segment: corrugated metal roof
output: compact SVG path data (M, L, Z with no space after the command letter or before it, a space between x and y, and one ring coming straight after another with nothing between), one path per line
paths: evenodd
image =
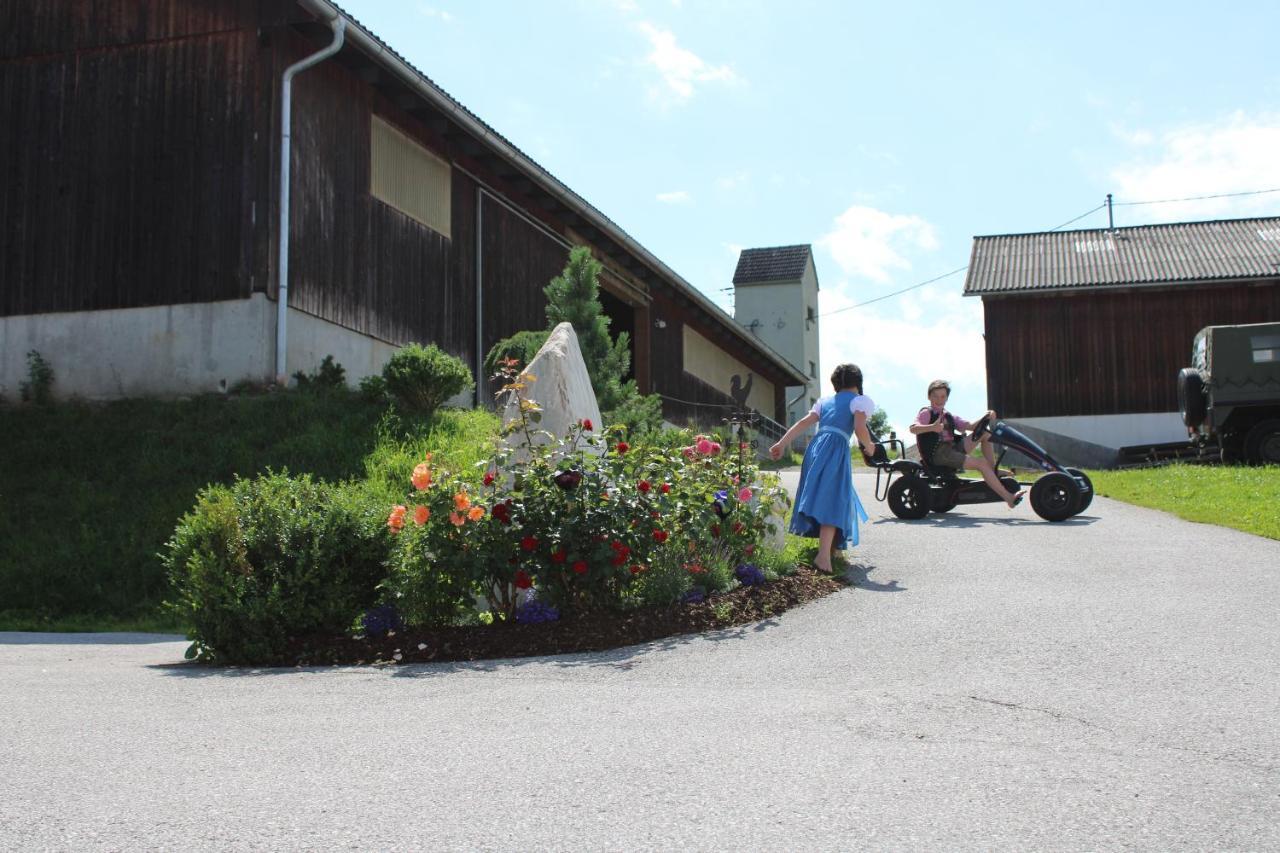
M480 141L498 149L498 153L522 167L533 181L554 189L564 196L573 200L585 211L589 220L644 262L657 274L696 303L712 318L792 377L807 381L805 374L768 346L755 339L724 310L640 244L616 223L566 185L446 92L385 42L332 0L295 0L303 5L327 6L360 31L398 66L480 127L489 138ZM501 148L507 149L513 157L507 155Z
M988 295L1099 287L1156 285L1184 282L1280 277L1280 217L1163 224L1107 229L983 236L975 237L964 289L965 295Z
M796 280L802 278L811 253L811 246L807 244L789 246L746 249L741 251L733 280L734 285L769 281Z

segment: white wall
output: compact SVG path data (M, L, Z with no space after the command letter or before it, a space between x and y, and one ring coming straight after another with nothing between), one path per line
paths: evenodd
M140 308L0 317L0 393L16 398L19 384L27 378L26 352L36 349L54 370L53 395L60 399L75 397L93 400L148 396L174 396L218 391L243 379L266 382L273 369L267 354L274 349L274 304L258 293L252 299Z
M0 395L16 400L20 383L27 379L26 352L38 350L54 371L53 397L98 400L154 396L180 396L223 391L243 380L260 383L274 381L276 303L256 293L250 299L142 308L29 315L0 318ZM288 320L287 372L315 372L326 355L331 355L345 368L348 384L355 385L363 377L377 373L398 347L290 308ZM471 405L469 393L448 401L454 405Z
M1013 424L1025 424L1036 428L1114 449L1133 446L1170 443L1187 440L1188 436L1179 412L1112 415L1022 418L1010 419Z

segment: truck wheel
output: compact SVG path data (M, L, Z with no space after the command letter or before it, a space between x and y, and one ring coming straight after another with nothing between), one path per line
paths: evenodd
M1085 472L1076 468L1067 468L1067 472L1079 480L1083 480L1085 487L1080 496L1080 501L1073 514L1079 514L1089 507L1094 496L1094 492L1091 480Z
M1081 490L1073 477L1063 472L1051 472L1039 478L1031 487L1030 496L1031 505L1036 514L1048 521L1055 522L1062 521L1074 514L1076 506L1081 499Z
M1207 413L1203 376L1196 368L1187 367L1179 372L1177 380L1177 392L1180 412L1185 425L1190 428L1198 428L1205 420Z
M1258 423L1247 434L1245 442L1245 450L1247 459L1252 463L1262 465L1271 465L1280 464L1280 420L1274 419Z
M926 482L913 478L901 477L888 490L887 501L891 510L898 518L914 520L922 519L928 515L931 505L930 488Z

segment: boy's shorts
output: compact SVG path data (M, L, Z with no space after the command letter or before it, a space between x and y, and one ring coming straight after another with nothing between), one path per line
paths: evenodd
M935 448L930 460L932 465L960 470L964 468L966 455L963 451L962 445L957 442L947 441L941 441Z

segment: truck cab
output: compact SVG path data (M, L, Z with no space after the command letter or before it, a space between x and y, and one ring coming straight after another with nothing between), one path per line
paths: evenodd
M1178 396L1182 419L1193 439L1203 445L1216 444L1224 461L1245 460L1255 464L1280 464L1280 322L1243 325L1206 327L1198 332L1192 343L1191 366L1181 370L1178 376Z

